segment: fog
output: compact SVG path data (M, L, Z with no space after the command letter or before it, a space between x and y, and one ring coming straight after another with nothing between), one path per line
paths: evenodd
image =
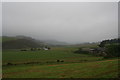
M6 36L10 36L23 35L32 37L37 39L44 40L56 40L71 43L94 42L100 41L102 40L116 38L118 37L118 3L112 2L97 2L99 3L91 2L45 2L4 2L2 6L2 34Z

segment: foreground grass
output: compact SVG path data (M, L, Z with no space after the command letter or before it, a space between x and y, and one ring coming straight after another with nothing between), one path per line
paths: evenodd
M97 61L93 62L79 63L63 64L47 65L23 65L13 66L3 67L3 78L117 78L118 76L118 59L113 59L111 60Z

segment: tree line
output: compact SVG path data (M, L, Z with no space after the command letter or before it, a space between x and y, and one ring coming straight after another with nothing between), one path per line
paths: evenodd
M120 57L120 38L116 38L118 39L113 39L105 40L101 41L99 45L97 46L99 47L93 48L88 48L88 50L83 50L83 48L79 48L76 52L75 50L74 53L81 53L88 54L88 53L98 56L103 56L105 58Z

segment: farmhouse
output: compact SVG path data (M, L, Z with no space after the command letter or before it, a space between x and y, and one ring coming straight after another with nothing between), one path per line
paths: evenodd
M99 51L96 47L95 49L90 49L90 52L93 53L99 53Z
M50 50L47 48L43 48L43 50Z
M86 51L90 53L104 53L106 51L104 50L106 49L102 48L98 47L100 48L82 48L82 51Z
M48 47L44 47L43 50L50 50L52 48Z

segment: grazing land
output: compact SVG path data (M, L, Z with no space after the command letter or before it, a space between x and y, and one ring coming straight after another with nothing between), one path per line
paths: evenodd
M3 50L3 78L117 78L118 76L118 59L104 59L103 57L91 55L92 54L83 54L85 53L78 54L73 52L79 48L77 47L54 47L50 49L52 50L46 50L48 51L43 50L37 51L29 51L31 50L25 51L20 51L19 49L7 50Z
M78 54L72 53L78 48L64 48L60 47L62 48L54 48L50 50L46 51L45 50L35 51L20 51L19 49L13 50L3 50L3 64L12 63L21 64L19 63L31 62L35 62L48 63L46 62L51 63L56 63L56 60L64 60L65 63L70 62L70 63L73 62L90 61L94 61L102 59L102 57L98 57L91 55L82 54Z
M61 78L68 79L78 78L82 79L83 78L87 78L93 80L104 80L108 79L109 80L113 80L114 77L116 80L120 79L119 66L118 62L120 57L120 36L118 33L117 17L119 17L115 15L118 14L118 4L114 3L103 3L89 2L85 3L79 2L71 2L67 1L58 3L58 2L38 2L29 3L28 1L25 3L19 3L15 2L9 3L6 2L2 4L3 22L2 21L3 28L1 29L2 33L0 37L0 48L2 52L2 60L0 60L2 65L2 78L5 79L11 79L11 80L20 78L26 80L26 78L31 79L38 78L42 79L49 78L52 80ZM101 79L95 79L99 77Z

